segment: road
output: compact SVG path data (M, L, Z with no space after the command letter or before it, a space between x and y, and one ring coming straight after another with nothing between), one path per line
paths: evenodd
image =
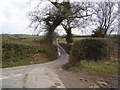
M2 80L2 88L81 88L86 87L84 88L88 87L88 84L84 82L84 83L79 81L79 79L72 74L66 71L62 70L62 65L68 62L68 55L58 44L59 48L60 53L61 51L61 56L56 60L49 62L41 64L36 64L32 65L22 66L7 68L2 69L2 77L1 75L0 80Z

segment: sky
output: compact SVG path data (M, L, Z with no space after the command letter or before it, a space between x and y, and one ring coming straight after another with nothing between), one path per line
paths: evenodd
M11 34L16 33L14 34L21 33L19 34L23 33L27 34L30 33L30 32L26 30L26 26L27 26L29 22L27 18L27 12L29 9L29 7L27 3L27 0L4 0L0 1L1 2L0 9L0 29L2 33L7 33Z
M1 0L0 3L1 3L0 8L0 33L15 34L33 34L33 30L32 32L31 30L27 28L30 23L30 22L27 15L28 11L32 10L35 5L37 5L37 2L40 0L32 0L34 1L30 0ZM65 35L65 31L60 27L56 28L58 29L62 29L62 31L58 30L59 33L62 34L64 33ZM77 34L82 34L77 32L79 31L76 30L72 33ZM32 3L29 3L29 1L32 1ZM87 34L89 33L91 32L87 32Z
M30 21L29 21L27 13L34 8L35 5L37 5L37 2L40 0L35 0L30 3L29 4L30 0L1 0L0 3L1 1L0 10L0 33L9 34L34 34L34 32L28 28L27 28L30 23ZM42 8L42 5L41 6Z
M1 0L0 3L1 1L0 10L0 33L7 34L34 34L34 32L28 28L27 28L30 23L30 22L27 15L28 12L33 9L36 4L37 6L37 2L40 0L34 0L30 3L29 4L30 0ZM63 28L59 27L56 30L58 31L60 35L65 34L65 32ZM73 33L77 34L79 33L75 31L77 30L73 31ZM43 6L45 5L41 5L41 7Z

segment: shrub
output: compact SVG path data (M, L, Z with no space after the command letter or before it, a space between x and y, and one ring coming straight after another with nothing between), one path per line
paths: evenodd
M98 27L97 29L93 30L93 32L92 36L95 37L101 37L102 38L103 37L104 39L105 35L106 34L103 34L105 30L103 27Z
M46 48L39 48L38 51L40 53L47 53L48 49Z
M106 40L104 39L95 39L89 38L91 39L85 39L76 41L73 45L72 50L70 55L70 59L69 60L71 65L74 65L78 63L83 60L93 60L98 61L103 59L104 58L108 58L107 45L108 47Z
M13 60L14 61L18 60L18 57L20 59L30 56L31 54L35 54L36 52L36 48L34 47L29 46L21 44L15 43L3 43L2 47L3 51L3 56L2 54L3 60L4 61L9 61Z
M117 59L118 57L118 52L119 54L118 50L119 52L118 48L119 50L119 45L118 41L120 40L117 39L107 39L108 44L109 42L108 46L108 50L109 54L108 54L110 58L111 58Z
M58 57L58 50L57 46L53 45L49 46L48 47L47 56L51 61L57 59Z
M47 44L47 42L44 42L44 38L42 37L35 36L29 35L3 35L2 40L2 63L3 67L19 66L22 65L33 64L46 62L52 60L54 60L58 58L58 50L57 46L53 45L49 46L51 45ZM20 38L25 38L21 40L20 39ZM0 67L2 67L1 65Z

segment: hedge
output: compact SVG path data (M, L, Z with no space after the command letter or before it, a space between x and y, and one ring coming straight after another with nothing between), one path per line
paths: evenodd
M95 38L97 39L90 38L88 39L86 39L75 41L72 47L72 48L70 56L69 61L71 65L77 65L75 64L79 63L84 60L91 60L98 61L103 59L108 58L109 55L108 52L109 54L108 49L108 45L107 40L103 39L99 39Z

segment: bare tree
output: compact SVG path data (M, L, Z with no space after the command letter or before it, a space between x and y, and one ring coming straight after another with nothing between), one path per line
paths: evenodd
M86 22L88 19L89 18L93 15L92 14L91 10L88 9L91 8L92 4L89 2L76 2L71 5L71 10L72 14L71 12L71 17L64 20L61 24L65 30L67 34L66 36L66 40L68 44L73 42L73 40L72 35L73 37L71 30L75 28L77 28L81 30L81 27L85 27L86 23Z
M111 33L111 32L115 31L116 27L117 23L118 25L117 18L118 14L117 9L119 9L115 6L117 5L116 2L111 2L107 1L109 2L99 2L95 4L93 10L94 8L94 14L95 14L93 18L94 21L97 26L97 29L95 29L100 31L99 32L101 32L102 37L104 38L105 37L107 33ZM93 32L95 32L94 30ZM98 31L95 31L97 32L98 32Z
M50 1L51 5L46 7L44 10L40 11L39 8L40 4L38 5L36 10L30 13L29 15L31 19L31 23L30 26L32 26L33 25L35 30L39 29L41 24L42 24L44 28L47 32L47 36L46 34L48 42L50 42L52 45L53 39L53 35L54 31L58 25L59 26L63 21L68 23L64 24L66 23L62 23L63 26L67 32L68 34L69 32L69 36L71 39L72 40L71 28L73 28L73 26L76 27L79 25L76 23L74 23L79 20L77 19L82 18L83 18L87 16L91 16L87 14L89 13L85 12L86 11L87 11L86 5L85 7L84 5L86 4L75 2L77 3L65 2L56 2L58 1L54 2ZM73 23L73 20L76 21ZM69 41L71 42L70 39Z
M47 31L47 39L50 44L52 44L53 40L53 34L55 29L59 24L60 26L60 23L70 15L70 2L59 2L61 3L57 2L54 2L50 1L52 5L53 6L48 6L50 7L43 9L45 10L41 10L43 11L42 14L44 13L44 15L39 14L41 13L39 9L38 9L40 5L40 3L37 7L37 11L36 9L35 11L30 13L29 15L31 19L32 22L31 22L30 26L36 23L37 23L35 27L35 30L40 27L38 26L42 24L40 23L43 23L44 27Z

